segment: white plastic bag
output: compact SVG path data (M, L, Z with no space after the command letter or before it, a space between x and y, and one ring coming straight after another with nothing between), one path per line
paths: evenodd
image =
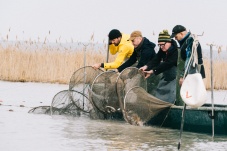
M182 85L180 90L180 94L182 99L187 105L193 107L191 108L196 108L201 106L205 103L207 98L207 94L205 86L203 82L202 77L200 73L196 73L192 74L188 74L184 80L183 84Z

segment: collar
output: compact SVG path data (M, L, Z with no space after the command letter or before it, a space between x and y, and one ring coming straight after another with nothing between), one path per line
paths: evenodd
M184 38L179 41L180 45L182 45L189 36L191 33L189 31L184 37Z
M142 45L143 45L144 39L144 37L143 37L140 43L136 49L135 47L135 51L139 51L140 50Z

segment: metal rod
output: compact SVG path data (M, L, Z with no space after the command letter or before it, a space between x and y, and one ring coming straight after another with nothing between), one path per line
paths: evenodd
M211 43L210 48L210 59L211 73L211 95L212 109L212 138L214 138L214 103L213 88L214 88L213 83L213 53L212 49L213 45Z
M110 41L108 37L107 51L106 63L108 63L109 57L109 45Z
M83 89L83 93L85 96L85 90L86 76L86 72L85 68L86 64L86 52L87 46L90 44L88 43L87 45L83 44L84 46L84 76ZM83 107L84 109L84 104L85 100L84 102L84 96L83 99Z
M183 128L184 124L184 120L186 107L186 103L185 102L184 107L182 113L181 127L180 130L180 136L178 144L178 150L180 150L182 137Z

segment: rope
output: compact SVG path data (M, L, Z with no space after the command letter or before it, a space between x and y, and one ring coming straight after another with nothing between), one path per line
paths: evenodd
M184 73L183 79L185 79L186 73L188 72L189 66L190 64L191 66L191 62L194 64L192 64L194 68L197 63L198 66L198 56L197 51L198 43L199 45L198 39L196 35L192 34L191 36L194 40L192 46L192 50L190 58L187 65L186 69ZM182 118L181 122L180 133L178 145L178 150L180 150L181 142L182 135L184 123L185 113L186 107L186 103L184 103L184 107L182 111ZM192 59L193 57L193 61Z
M193 66L194 68L197 63L198 66L198 59L197 48L199 43L198 38L196 35L193 34L191 35L194 40L193 42L191 55L190 58L186 67L186 69L184 73L183 79L185 79L186 74L188 71L190 64L191 66L191 61L193 61ZM193 57L193 60L192 59Z

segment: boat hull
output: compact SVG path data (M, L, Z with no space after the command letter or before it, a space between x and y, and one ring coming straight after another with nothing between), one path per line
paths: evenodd
M184 127L184 131L196 132L201 133L208 133L212 134L212 108L207 105L202 107L194 109L189 107L187 107L185 112ZM174 129L180 129L182 114L183 106L174 106L170 108L172 109L167 109L163 111L153 118L148 122L148 125L155 125L163 127L166 127ZM227 106L217 105L214 108L214 133L216 134L220 134L227 135Z

